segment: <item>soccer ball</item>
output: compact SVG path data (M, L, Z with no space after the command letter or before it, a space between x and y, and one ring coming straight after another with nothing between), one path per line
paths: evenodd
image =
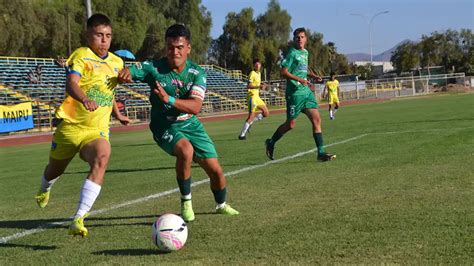
M163 214L153 223L152 228L152 239L153 243L157 246L160 251L170 252L179 250L183 247L187 239L188 232L187 225L181 217L174 214Z

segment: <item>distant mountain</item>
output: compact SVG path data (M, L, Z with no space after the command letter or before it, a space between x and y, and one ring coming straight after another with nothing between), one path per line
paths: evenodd
M390 61L391 56L393 52L397 49L397 47L405 43L411 41L407 39L400 42L390 49L376 55L373 55L373 61ZM349 63L356 61L370 61L370 54L364 53L352 53L350 54L346 54L347 60L348 58Z

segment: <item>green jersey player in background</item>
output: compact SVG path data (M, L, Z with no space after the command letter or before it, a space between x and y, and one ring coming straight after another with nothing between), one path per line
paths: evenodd
M287 117L286 121L277 128L272 137L265 142L267 155L272 161L274 158L274 150L276 142L286 133L295 127L296 119L301 112L305 113L312 124L313 137L317 147L318 152L317 159L320 161L328 161L336 159L336 155L326 153L324 148L321 125L321 119L318 109L318 105L315 99L314 93L309 87L310 83L306 76L310 75L319 81L322 79L311 71L308 71L308 51L304 48L307 40L305 28L297 28L294 32L294 47L290 48L286 56L281 64L281 75L286 78L286 111Z
M194 160L204 169L210 179L210 184L216 203L216 212L220 214L235 215L240 213L226 203L226 179L217 158L217 153L213 143L201 123L196 116L200 110L206 93L206 75L204 70L187 58L191 50L190 40L191 36L190 32L183 24L174 24L168 28L165 35L166 49L166 56L158 60L151 60L136 64L128 69L124 69L119 75L119 79L123 82L130 82L135 79L148 83L151 89L150 100L152 106L150 126L154 139L159 146L169 154L176 157L176 173L179 189L181 193L181 212L183 219L187 222L193 221L195 217L191 200L191 165Z

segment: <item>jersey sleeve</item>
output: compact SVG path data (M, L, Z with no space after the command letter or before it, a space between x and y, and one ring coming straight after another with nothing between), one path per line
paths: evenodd
M83 59L79 50L75 50L71 55L66 62L67 68L67 74L74 74L78 75L82 77L86 68L86 65L84 60Z
M154 74L150 72L152 72L153 68L152 62L148 61L143 61L145 62L138 62L131 66L129 69L133 80L137 80L144 81L145 79L148 74Z
M281 68L285 68L287 69L292 65L293 61L293 50L290 50L289 52L283 60L282 60L281 64Z
M202 69L195 77L191 90L190 97L195 98L197 98L203 101L204 100L207 87L206 75L204 71Z

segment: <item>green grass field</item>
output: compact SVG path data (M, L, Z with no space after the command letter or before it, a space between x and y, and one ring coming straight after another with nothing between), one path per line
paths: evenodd
M205 123L206 128L216 144L224 170L228 175L229 202L242 213L236 217L227 217L213 214L214 201L207 182L193 188L193 203L197 220L190 224L188 241L182 251L160 255L151 242L151 225L158 215L167 212L179 213L179 196L177 192L164 196L156 195L176 188L173 159L155 145L148 131L112 134L113 152L102 191L93 208L97 212L85 221L91 235L84 239L67 236L68 217L74 214L81 186L88 169L85 163L76 157L67 171L53 187L50 203L45 209L39 209L34 200L48 155L49 143L0 148L1 163L0 182L0 238L0 265L51 264L207 264L314 264L339 263L362 264L474 264L474 94L456 94L394 100L386 102L342 107L335 121L327 120L327 110L322 110L324 136L328 151L337 154L337 161L317 164L315 152L301 153L315 148L306 117L299 117L296 128L277 143L275 155L278 161L268 164L263 143L284 119L284 115L274 115L254 125L247 141L236 140L244 119ZM202 170L193 165L193 180L198 181L206 178ZM146 201L148 195L156 196Z

